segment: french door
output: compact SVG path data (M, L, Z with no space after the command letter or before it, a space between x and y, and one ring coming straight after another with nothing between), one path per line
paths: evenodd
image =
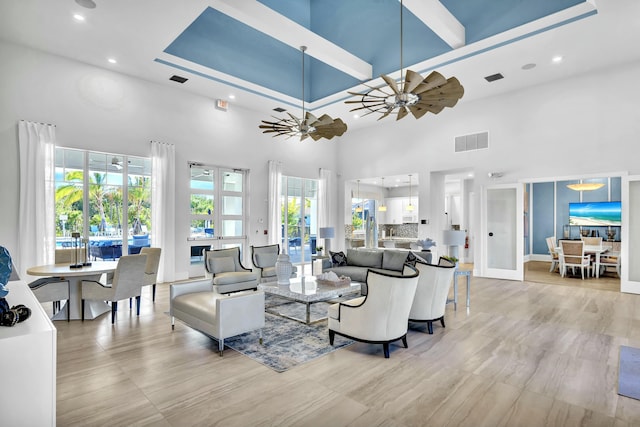
M640 294L640 263L636 261L640 259L640 175L634 176L623 176L621 197L622 207L622 218L621 235L622 249L620 254L621 258L621 292Z
M311 256L316 253L316 248L318 209L317 203L318 185L317 180L294 177L282 176L282 193L281 198L283 231L281 247L288 253L293 264L301 266L303 275L305 264L311 265Z
M240 247L242 263L247 266L246 246L247 242L246 226L247 222L246 192L248 171L241 169L235 169L205 165L197 163L190 163L190 225L188 241L190 262L189 273L190 277L200 276L204 274L204 260L201 252L206 248L217 249Z

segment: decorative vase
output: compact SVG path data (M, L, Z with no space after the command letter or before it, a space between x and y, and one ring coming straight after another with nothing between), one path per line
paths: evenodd
M292 272L292 266L289 255L285 253L281 253L283 254L278 255L275 267L278 285L287 285L290 283L290 279Z

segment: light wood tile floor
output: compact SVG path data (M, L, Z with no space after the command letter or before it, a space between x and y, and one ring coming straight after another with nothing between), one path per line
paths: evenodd
M616 395L619 345L640 346L640 296L593 288L592 278L579 286L542 283L539 270L534 281L516 282L472 277L471 307L467 311L462 303L455 312L451 304L447 306L446 329L434 324L433 336L420 326L408 334L409 349L392 344L390 360L383 357L382 346L356 344L283 373L277 373L228 348L220 359L215 342L179 322L172 333L168 311L168 286L160 284L155 305L151 301L150 289L144 289L142 313L138 319L123 302L115 326L111 326L109 314L92 321L58 321L57 426L363 426L640 426L640 402ZM460 301L464 302L464 286L460 286Z

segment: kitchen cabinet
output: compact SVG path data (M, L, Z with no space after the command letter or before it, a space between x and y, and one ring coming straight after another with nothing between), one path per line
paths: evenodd
M385 199L385 204L387 207L387 212L379 212L378 223L383 224L393 224L416 223L418 222L418 202L417 198L411 198L411 203L414 207L414 211L408 211L407 207L410 201L409 197L394 197Z

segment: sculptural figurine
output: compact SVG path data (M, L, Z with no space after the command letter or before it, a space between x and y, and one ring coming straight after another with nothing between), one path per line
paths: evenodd
M6 286L11 276L12 268L11 256L6 248L0 245L0 326L12 326L29 318L31 314L31 310L22 304L14 306L10 308L8 303L4 297L8 294L9 291Z

